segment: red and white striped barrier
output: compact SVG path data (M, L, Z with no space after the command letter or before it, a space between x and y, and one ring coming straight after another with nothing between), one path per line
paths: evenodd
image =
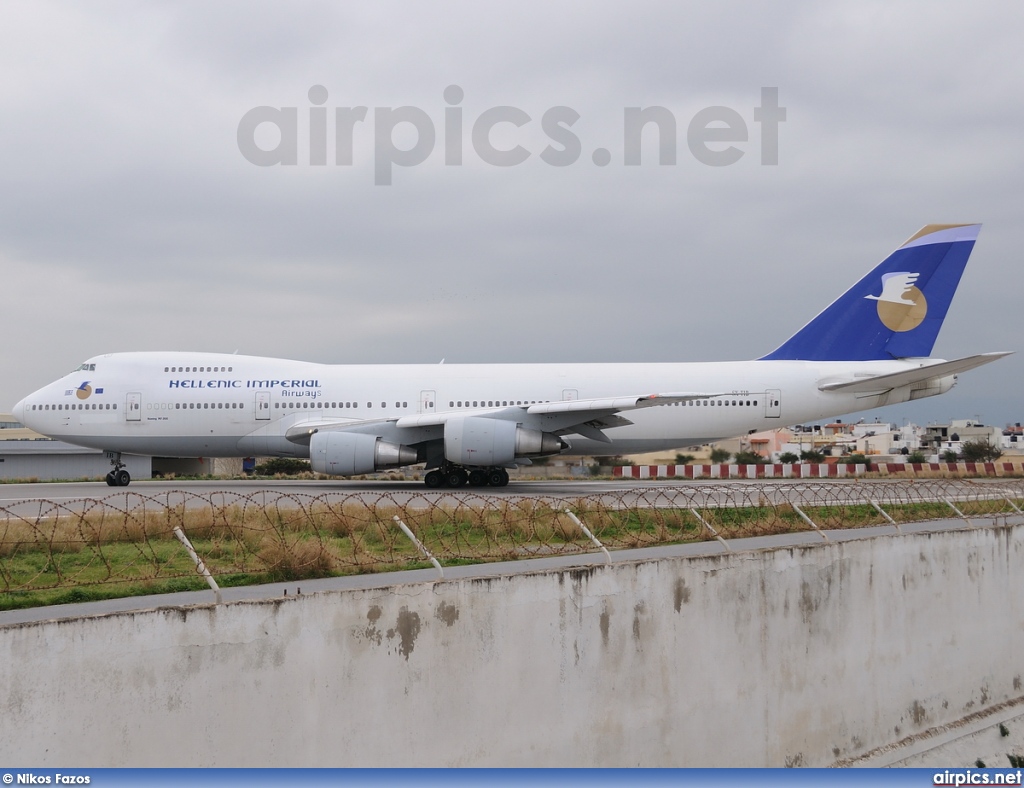
M961 462L957 463L889 463L863 464L811 463L789 464L712 465L664 465L614 466L611 473L615 477L642 479L669 478L695 479L700 478L722 479L795 478L839 478L857 476L870 472L886 475L915 475L922 472L948 472L964 475L998 476L1023 474L1022 465L1006 462L991 462L983 463Z

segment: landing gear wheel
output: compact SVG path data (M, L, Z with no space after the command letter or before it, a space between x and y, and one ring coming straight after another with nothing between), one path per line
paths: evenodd
M508 485L509 481L509 475L505 469L494 469L488 473L488 485L496 487L503 487Z
M436 489L441 487L445 481L445 477L440 470L435 469L427 473L424 478L425 486L431 489Z
M111 471L106 475L105 480L108 486L116 487L119 486L129 486L131 479L129 472L125 469L125 465L122 461L122 454L119 452L105 452L113 467Z
M476 469L469 472L468 483L470 486L477 487L488 485L488 476L486 471L480 469Z
M468 474L462 469L453 469L446 474L445 481L447 486L453 488L458 488L464 485L468 480Z

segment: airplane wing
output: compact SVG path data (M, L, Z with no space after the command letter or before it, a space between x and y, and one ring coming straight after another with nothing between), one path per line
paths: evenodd
M822 382L818 387L820 391L841 391L853 393L877 393L943 376L964 372L994 361L1013 353L1011 352L992 352L931 364L923 363L920 367L899 372L841 381Z
M517 406L467 409L405 416L389 419L302 422L287 430L285 438L296 443L308 443L312 434L319 431L342 430L364 431L367 426L385 424L401 429L442 427L450 418L472 416L510 420L519 419L525 416L546 417L545 430L563 434L577 433L603 442L611 442L600 430L632 424L629 420L616 415L620 412L720 396L716 393L671 392L588 399L562 400Z
M294 443L308 444L312 435L318 432L331 430L342 431L363 431L386 425L394 425L396 420L392 418L378 418L376 419L346 419L342 420L330 419L307 419L288 428L285 433L286 439Z
M401 427L414 427L443 425L450 417L467 415L500 417L504 414L512 415L526 413L533 415L579 414L581 422L588 421L600 412L611 414L622 411L668 404L676 402L710 398L719 395L712 393L665 393L589 399L561 400L520 406L452 411L401 417L397 419L396 426Z

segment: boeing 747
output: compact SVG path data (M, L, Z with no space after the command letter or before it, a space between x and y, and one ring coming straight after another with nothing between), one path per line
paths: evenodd
M345 477L425 462L427 487L506 486L509 469L551 455L616 455L676 449L785 425L841 415L940 394L951 390L958 374L1009 354L984 353L950 361L928 358L980 229L978 224L925 226L776 350L755 360L738 362L537 364L331 365L257 357L194 352L128 352L95 356L55 382L27 396L13 408L19 422L46 436L107 452L113 466L105 481L113 487L130 484L121 453L171 457L308 456L314 472Z

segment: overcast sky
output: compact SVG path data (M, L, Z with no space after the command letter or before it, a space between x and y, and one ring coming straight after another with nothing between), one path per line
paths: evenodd
M925 223L983 222L984 228L933 354L948 358L985 351L1021 349L1021 259L1024 248L1024 4L1017 2L812 2L455 3L89 3L5 2L0 8L0 265L3 269L1 410L95 354L128 350L210 350L333 362L686 361L753 358L773 349ZM951 394L876 412L882 419L928 421L975 417L997 424L1024 420L1024 353L964 375ZM422 164L390 167L392 185L379 185L377 110L406 106L420 109L437 134ZM239 149L239 123L260 106L297 108L296 165L256 166ZM690 120L711 106L728 107L741 118L748 140L708 145L743 152L733 165L709 166L687 144ZM624 164L624 108L662 106L676 119L676 164L660 164L656 128L644 131L641 165ZM482 113L498 106L515 107L531 119L523 125L499 124L490 136L494 147L529 152L522 164L496 167L473 147L472 128ZM580 114L571 131L582 149L576 163L557 167L540 156L553 142L541 119L554 106ZM776 87L787 118L778 125L778 165L763 163L763 125L754 118L764 87ZM335 107L368 107L366 120L353 126L352 165L335 165ZM310 164L310 88L326 91L327 165ZM445 132L446 87L461 87L462 142ZM263 123L253 138L263 150L283 143L274 125ZM411 149L418 137L407 122L393 129L394 145ZM462 165L446 164L446 145L461 149ZM593 162L598 147L611 153L607 167Z

